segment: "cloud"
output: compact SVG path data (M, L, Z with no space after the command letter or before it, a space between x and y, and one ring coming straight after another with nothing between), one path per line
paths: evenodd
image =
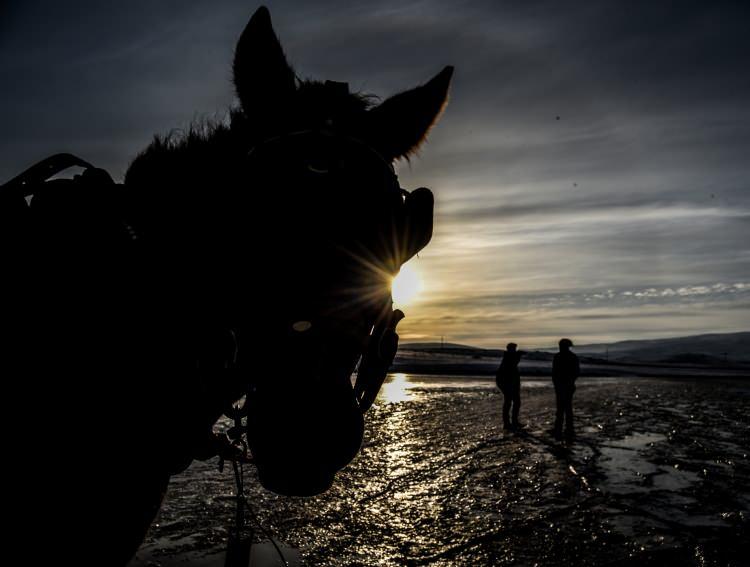
M748 312L745 290L734 286L750 281L749 217L750 213L750 75L746 71L750 42L746 29L750 4L730 1L602 2L496 1L455 2L442 0L364 2L360 0L274 1L268 2L277 31L299 75L350 82L351 88L386 96L426 81L446 63L457 66L450 105L417 160L397 166L403 187L430 186L436 195L435 237L417 261L427 286L421 302L408 312L404 328L413 335L444 334L486 344L511 329L542 342L567 328L611 338L737 329ZM230 67L233 45L254 7L240 0L219 3L134 0L125 4L27 0L4 3L0 26L0 180L8 179L31 163L56 151L69 150L121 176L131 158L157 133L184 126L199 116L222 115L233 102Z
M721 323L724 331L739 331L746 328L747 313L750 308L750 284L745 282L727 283L719 282L673 288L607 289L565 293L503 293L474 296L459 292L411 308L399 331L408 341L419 335L424 338L424 329L433 329L432 339L444 335L454 342L471 341L477 345L495 346L513 338L522 339L528 348L552 346L560 336L576 336L580 341L613 340L624 337L638 338L688 335Z

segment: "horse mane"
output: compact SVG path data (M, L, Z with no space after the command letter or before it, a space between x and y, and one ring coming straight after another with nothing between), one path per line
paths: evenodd
M261 141L265 134L258 131L245 109L233 107L224 118L217 119L203 118L192 121L186 129L174 129L165 134L156 134L149 145L134 158L125 175L125 185L160 184L166 172L173 179L182 177L175 168L183 168L190 177L195 174L195 169L207 167L218 173L229 166ZM324 125L329 118L336 118L345 124L348 130L356 129L358 119L380 99L375 94L334 92L323 81L309 80L299 80L295 100L295 108L286 109L282 129L289 131L317 128Z

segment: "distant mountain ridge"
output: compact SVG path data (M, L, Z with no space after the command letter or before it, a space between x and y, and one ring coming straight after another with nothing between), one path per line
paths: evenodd
M678 360L688 355L692 355L717 360L750 361L750 332L739 332L737 333L721 333L705 334L663 339L633 340L620 341L613 343L579 345L575 347L576 352L587 355L596 356L607 355L612 359L635 359L647 361L663 361Z
M598 358L607 358L614 361L633 361L687 363L712 363L728 361L737 362L750 362L750 332L738 332L736 333L714 333L671 338L641 340L637 339L606 343L576 345L573 350L580 355ZM401 343L400 350L421 351L435 353L440 352L466 355L499 356L504 352L500 349L486 349L453 343L425 342ZM557 349L539 349L539 353L550 352Z
M401 345L405 348L416 350L447 349L484 350L494 350L492 349L486 349L479 347L454 343L426 342L402 342Z

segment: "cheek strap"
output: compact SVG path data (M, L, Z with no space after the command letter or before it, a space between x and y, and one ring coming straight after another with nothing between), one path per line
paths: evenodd
M397 309L388 314L381 323L376 326L371 336L366 350L362 357L354 387L354 394L361 412L365 413L373 404L396 354L399 338L396 332L396 326L404 317L403 311Z
M362 413L366 412L374 402L397 352L399 338L395 328L406 315L399 309L392 311L376 324L360 363L354 389L355 398ZM403 224L400 229L402 257L397 260L399 267L415 255L427 245L432 238L434 201L433 194L429 189L423 187L410 192L404 191L404 211Z

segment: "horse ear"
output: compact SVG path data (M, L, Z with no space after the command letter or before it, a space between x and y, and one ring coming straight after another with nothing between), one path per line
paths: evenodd
M448 66L426 84L393 96L368 112L368 136L372 144L389 160L408 156L417 150L431 128L437 121L448 100L448 92L453 71L453 66Z
M266 6L261 6L253 15L241 35L236 47L233 65L233 78L237 94L245 113L249 115L266 116L273 107L280 107L294 92L296 88L294 72L287 61L280 43L272 27L270 14Z

